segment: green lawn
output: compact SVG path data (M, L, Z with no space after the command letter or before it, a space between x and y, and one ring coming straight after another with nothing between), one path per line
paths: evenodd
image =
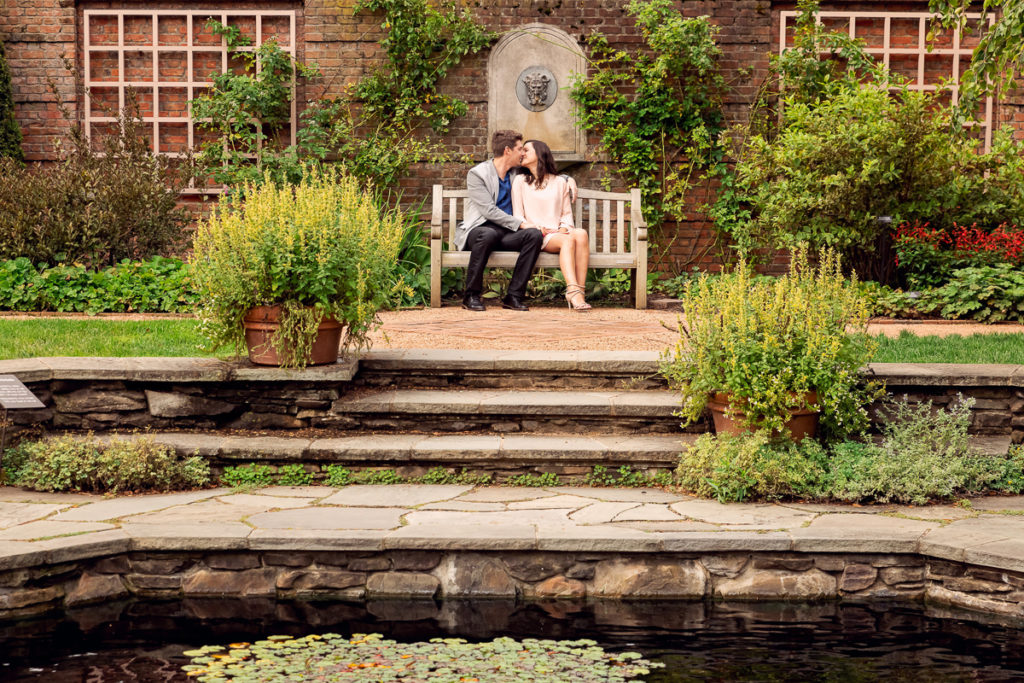
M968 336L954 335L945 337L931 336L917 336L903 330L897 338L878 337L881 345L873 361L880 362L934 363L973 363L1024 364L1024 335L1011 333L977 334Z
M38 318L13 320L0 317L0 359L48 356L213 356L203 348L204 340L198 332L198 321L187 318L173 318L135 321L80 318L74 319Z
M65 319L52 318L12 319L0 318L0 359L47 356L229 356L226 351L216 354L205 351L196 320L185 318L174 318L132 321L93 318ZM919 337L903 331L898 338L879 337L880 347L874 360L880 362L955 363L993 363L1024 364L1024 335L1011 333L940 337L933 336Z

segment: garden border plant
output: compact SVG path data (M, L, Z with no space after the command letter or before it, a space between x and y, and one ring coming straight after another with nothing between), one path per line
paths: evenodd
M91 433L84 437L68 434L53 436L37 441L24 441L3 453L2 479L9 484L39 491L68 491L110 493L157 491L162 492L201 488L210 482L210 470L207 461L197 455L179 457L173 447L156 443L148 436L130 439L98 440Z

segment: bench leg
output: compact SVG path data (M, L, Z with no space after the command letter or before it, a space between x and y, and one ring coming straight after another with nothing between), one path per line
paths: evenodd
M635 296L635 309L646 309L647 303L647 268L646 259L644 256L633 273Z
M430 274L431 300L430 304L432 308L437 308L441 306L441 240L431 239L431 251Z

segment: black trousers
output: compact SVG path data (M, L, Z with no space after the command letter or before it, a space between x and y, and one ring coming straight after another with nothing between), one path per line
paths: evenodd
M523 229L512 231L488 221L469 232L464 250L471 252L466 275L465 295L480 294L482 290L483 270L492 251L519 251L520 255L516 262L507 294L521 298L525 296L526 287L541 249L543 238L541 231L536 229Z

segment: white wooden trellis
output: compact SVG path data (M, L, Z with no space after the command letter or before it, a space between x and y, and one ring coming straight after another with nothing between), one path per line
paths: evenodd
M196 80L194 58L197 53L219 53L221 73L229 70L229 55L226 38L222 36L219 44L201 44L196 42L196 28L211 17L226 25L237 19L250 18L255 22L255 36L252 45L238 47L237 51L253 51L264 42L264 19L280 18L287 20L287 44L279 44L280 48L296 60L296 12L291 10L208 9L161 10L125 9L84 10L83 22L84 98L84 131L91 142L95 126L117 122L117 112L94 114L91 89L117 89L117 111L124 109L126 89L130 87L140 92L152 91L151 113L142 116L142 121L151 125L153 151L173 157L183 157L183 153L161 149L161 124L185 125L187 133L187 149L195 148L195 121L191 115L191 101L211 84L209 80ZM150 53L151 80L132 80L126 79L126 53ZM161 114L160 91L185 91L188 108L185 117ZM126 43L125 17L148 20L152 28L152 38L149 44ZM93 54L116 53L117 77L106 80L93 78L92 69ZM160 21L170 19L185 20L185 42L177 44L161 44ZM185 55L186 71L184 80L161 80L161 57ZM116 41L93 43L92 23L104 20L117 23ZM290 144L296 144L297 110L295 83L293 78L290 119ZM184 192L199 192L194 187Z
M822 11L817 14L817 22L821 25L825 20L846 22L849 36L853 38L863 37L858 35L858 20L883 21L883 32L881 45L865 44L864 51L880 59L887 68L893 56L908 56L917 58L916 78L906 85L909 89L924 91L946 90L950 92L953 104L958 103L960 67L962 57L970 58L974 48L961 46L961 34L959 30L952 31L952 47L935 47L928 49L927 39L928 27L935 15L925 12L888 12ZM926 81L926 58L930 55L947 56L951 58L950 82L944 84ZM981 126L985 152L990 151L994 110L994 98L990 95L984 99L982 121L964 124ZM892 24L894 20L909 24L917 23L916 44L905 46L893 44ZM781 55L789 46L787 42L787 30L795 25L798 11L780 11L780 30L779 51ZM981 17L978 13L966 14L967 19L978 23ZM990 15L988 21L990 27L994 22L994 17Z

